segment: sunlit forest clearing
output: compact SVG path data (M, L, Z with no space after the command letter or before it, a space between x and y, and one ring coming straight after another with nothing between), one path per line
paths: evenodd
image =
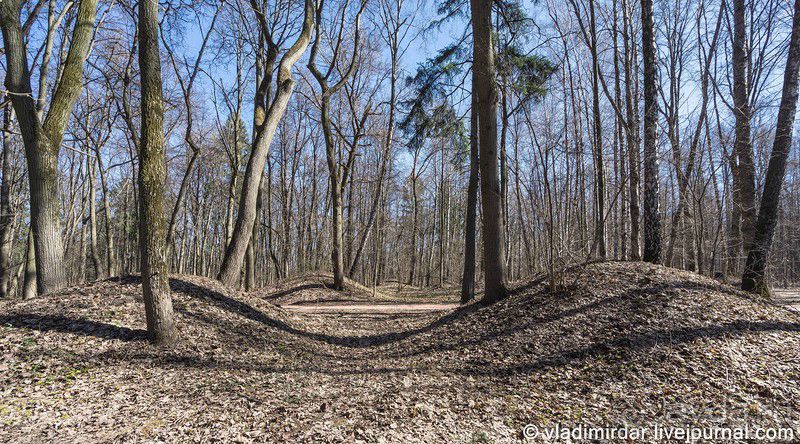
M800 143L795 136L800 62L800 0L469 0L235 0L182 2L147 0L0 0L2 151L0 178L0 442L388 442L796 442L800 437Z

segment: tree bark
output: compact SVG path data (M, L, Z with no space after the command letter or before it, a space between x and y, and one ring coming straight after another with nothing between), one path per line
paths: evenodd
M605 216L605 175L603 153L603 143L601 114L599 98L599 80L600 72L597 44L597 36L594 0L589 0L590 28L590 34L591 40L590 47L592 58L592 100L594 140L592 144L594 156L595 184L595 224L594 241L597 257L602 260L606 259L607 254Z
M12 182L11 159L13 152L10 138L12 105L7 104L3 109L2 156L2 182L0 182L0 298L7 298L10 294L10 287L12 272L11 264L14 214L12 210L10 198L12 190Z
M294 43L284 55L279 65L277 81L278 86L273 100L266 115L263 129L258 135L246 167L236 222L232 239L225 252L218 278L223 283L232 287L239 283L244 256L251 237L256 216L256 203L258 191L261 182L269 148L278 124L284 114L295 85L291 72L292 67L305 51L310 41L314 25L314 5L312 0L305 0L304 19L302 29Z
M5 84L10 93L24 142L29 173L31 220L37 269L37 289L40 294L57 290L67 285L67 278L60 218L60 202L58 196L58 155L64 131L72 109L82 87L83 66L88 54L94 28L97 0L81 0L78 5L69 50L64 60L58 82L54 89L49 111L43 122L39 118L35 101L32 95L30 70L27 59L27 49L24 39L24 32L20 24L20 2L16 0L0 2L0 18L7 63Z
M489 0L471 0L473 39L473 68L477 82L473 82L473 94L477 95L478 107L481 199L483 212L482 236L483 240L485 291L483 302L492 303L507 297L505 277L504 231L500 201L501 197L498 172L497 131L497 106L498 94L495 73L494 51L491 38L492 30L491 9L493 3Z
M755 193L755 172L750 122L752 117L752 112L749 102L749 81L748 77L749 65L745 19L746 9L745 0L733 0L733 6L734 32L732 46L733 96L734 105L733 110L736 121L734 149L737 162L738 186L738 193L733 194L739 198L733 203L738 207L741 218L741 233L737 236L742 244L736 246L736 256L742 251L749 251L756 220Z
M158 0L141 0L139 4L139 17L138 28L140 37L139 60L141 75L141 129L138 178L139 188L139 242L143 293L145 306L148 335L155 344L169 346L177 340L178 334L175 325L169 282L169 267L167 262L166 225L164 210L164 200L166 176L166 155L164 145L164 108L159 47Z
M29 229L27 238L24 271L24 276L22 294L22 299L29 299L36 296L36 278L37 274L36 267L33 233L32 229Z
M633 75L632 71L633 59L633 52L636 46L632 41L631 31L632 25L627 0L623 0L623 43L625 55L624 75L625 79L626 120L630 127L626 134L626 139L628 154L628 186L630 221L630 259L635 261L641 258L641 249L639 240L640 234L640 208L639 203L640 181L640 147L638 133L638 111L634 111L634 104L638 103L633 90Z
M785 69L782 95L777 119L776 132L767 172L752 246L748 255L742 279L742 289L746 291L769 294L765 270L778 217L780 198L787 162L791 147L793 129L798 98L798 69L800 69L800 0L795 0L792 27L787 61Z
M407 284L410 285L415 285L415 277L419 242L418 237L419 211L419 207L417 187L417 176L416 167L417 157L415 157L412 167L410 180L412 204L412 214L410 242L410 269Z
M90 255L94 272L94 279L100 279L103 275L103 268L99 256L99 251L97 235L97 222L96 199L95 177L96 163L88 153L86 157L87 169L88 203L89 221L90 225L89 230L90 241L89 245Z
M461 295L461 303L466 303L474 299L475 289L476 251L477 204L479 179L478 117L477 102L477 96L473 93L470 114L470 148L469 171L465 217L465 243ZM473 82L475 73L473 70Z
M659 212L659 189L657 140L657 71L655 47L652 0L641 0L642 40L642 57L644 69L644 189L644 250L643 259L648 262L661 263L661 234Z

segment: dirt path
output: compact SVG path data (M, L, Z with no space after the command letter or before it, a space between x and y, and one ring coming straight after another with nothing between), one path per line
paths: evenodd
M454 310L459 307L459 304L433 303L411 303L389 304L344 304L317 303L313 304L291 304L281 305L282 308L295 312L306 313L336 313L381 314L419 313Z
M796 288L791 288L787 289L773 289L773 297L776 302L782 305L787 306L795 310L800 311L800 289Z

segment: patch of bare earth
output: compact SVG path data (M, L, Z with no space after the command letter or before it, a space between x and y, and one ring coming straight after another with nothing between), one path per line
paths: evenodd
M565 275L566 289L552 294L542 282L517 286L509 299L489 307L472 305L445 313L394 314L390 313L293 314L271 305L263 292L246 295L232 292L207 279L181 275L172 280L181 342L174 350L156 350L145 341L141 291L135 280L102 282L0 307L0 439L12 442L84 441L117 442L281 442L517 442L524 424L705 426L800 427L800 316L697 275L640 263L603 263L576 269Z
M377 287L369 287L352 280L345 278L345 285L343 291L336 291L332 289L333 283L332 273L309 273L281 281L277 285L259 289L253 292L253 296L261 298L279 306L318 304L342 305L415 304L419 303L454 304L460 303L459 293L460 289L450 285L446 287L429 289L413 287L394 282L383 284Z

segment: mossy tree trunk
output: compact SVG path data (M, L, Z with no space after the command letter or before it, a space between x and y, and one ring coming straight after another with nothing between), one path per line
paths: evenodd
M141 0L139 7L139 61L141 76L141 133L139 149L139 166L138 173L139 195L139 244L143 292L148 333L150 340L159 345L167 346L178 340L169 285L169 267L167 261L167 229L164 211L164 200L166 176L166 158L164 138L164 108L159 47L158 0Z
M243 263L252 234L256 216L257 197L266 164L268 151L278 125L285 112L295 86L291 73L292 68L308 47L314 27L314 5L312 0L305 0L304 19L301 31L294 42L283 56L278 67L277 86L274 97L267 109L263 127L257 135L252 152L248 161L243 179L238 211L232 238L226 249L218 277L221 282L229 286L237 286L240 280ZM260 20L259 25L263 31L268 31L264 22Z
M11 100L16 113L24 145L29 174L31 219L37 274L37 289L40 294L57 290L67 285L67 279L60 216L58 156L65 128L76 100L82 88L83 67L89 51L96 16L97 0L81 0L77 7L69 49L62 65L59 80L54 88L47 116L41 121L32 93L30 69L27 58L27 47L23 28L20 23L21 0L7 0L0 3L0 25L2 29L6 58L6 87L11 94Z

